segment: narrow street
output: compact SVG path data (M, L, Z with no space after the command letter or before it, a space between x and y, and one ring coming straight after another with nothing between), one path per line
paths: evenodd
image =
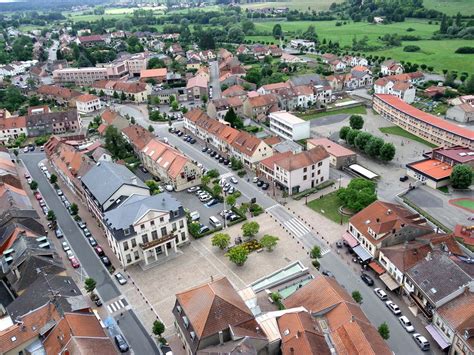
M83 234L64 206L38 166L39 162L45 159L44 153L28 153L26 154L21 154L20 157L31 176L38 184L38 189L50 208L55 212L58 223L64 234L67 241L76 253L82 267L87 275L97 281L97 292L100 296L106 308L110 302L115 302L124 298L117 285L108 271L99 259ZM148 332L139 321L132 309L123 308L122 315L117 315L110 321L113 328L117 323L131 347L136 354L160 354L156 345L150 337ZM49 170L52 170L48 164Z

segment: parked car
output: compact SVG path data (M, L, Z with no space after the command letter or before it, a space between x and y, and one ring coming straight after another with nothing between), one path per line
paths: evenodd
M84 228L83 231L84 234L87 238L91 236L91 235L90 231L86 228Z
M123 336L120 334L116 335L115 335L114 339L117 346L120 351L121 352L123 353L128 351L129 349L129 347Z
M226 217L226 216L231 214L234 213L230 210L224 210L222 211L218 214L222 217Z
M85 229L86 227L86 223L81 220L80 220L76 222L78 223L76 224L80 227L78 228Z
M392 301L390 300L385 302L386 305L394 315L398 315L401 314L401 310L399 309L398 305L397 305Z
M80 266L80 264L77 258L73 257L74 258L69 259L72 267L75 268L79 268Z
M341 241L337 241L336 244L337 249L338 248L342 248L343 246L343 242Z
M56 192L58 196L62 196L63 194L62 190L61 189L57 189Z
M40 192L38 191L37 190L34 194L36 200L38 200L38 201L42 200L42 196Z
M374 291L374 292L380 299L384 301L387 300L388 296L387 295L383 290L379 288L375 288Z
M174 188L173 186L168 184L168 185L165 186L166 191L171 192L175 189Z
M99 257L104 256L105 256L105 254L101 246L98 245L94 247L94 250Z
M58 227L57 229L56 227L55 234L58 239L59 239L63 237L64 235L61 229Z
M148 170L143 166L141 166L140 169L141 169L143 173L148 173Z
M226 191L230 194L233 194L235 192L235 188L234 187L230 187L228 191Z
M110 266L111 264L110 259L106 256L105 255L101 257L100 258L102 262L105 266Z
M48 207L44 206L43 205L42 210L45 215L47 215L49 211Z
M88 240L91 246L93 247L97 246L98 243L97 242L93 237L88 237Z
M208 148L207 147L203 147L201 151L203 152L207 152Z
M27 147L26 146L23 150L24 153L28 153L29 152L29 148Z
M200 227L199 234L201 234L207 232L210 230L208 226L201 224L200 223Z
M66 256L67 256L69 260L75 257L72 251L73 250L67 250L66 252Z
M196 143L196 139L192 138L189 142L191 144L195 144Z
M401 176L399 180L402 182L404 182L408 180L409 179L408 176L404 175L405 176Z
M187 189L188 194L189 193L192 193L197 191L201 188L197 186L193 186Z
M120 285L123 285L127 283L127 279L119 272L120 273L115 274L115 277Z
M239 217L239 216L233 213L229 214L226 218L226 219L231 221L232 222L240 218Z
M237 177L236 179L233 175L230 179L230 182L234 184L238 184L238 182Z
M229 164L229 160L228 159L224 159L223 164L227 166Z
M321 273L326 276L330 277L335 278L334 274L333 274L328 270L323 270Z
M430 345L428 341L425 337L418 333L414 333L413 336L413 337L415 341L422 351L427 351L430 349Z
M46 202L44 200L40 200L39 202L39 206L41 207L45 207L46 206Z
M399 320L401 324L405 329L406 331L410 333L415 331L413 330L415 330L412 324L409 319L405 316L401 316L400 318L399 316Z
M263 186L264 182L265 181L259 180L257 182L257 186L259 187Z
M365 273L361 273L360 278L361 276L361 278L364 282L365 283L369 286L373 286L374 285L374 281L369 275Z
M192 221L196 221L200 219L200 215L198 211L194 211L190 213L191 222Z
M264 183L262 186L262 190L267 190L269 188L269 184L268 183Z
M209 207L213 206L219 203L219 200L217 199L212 199L206 203L206 206Z
M225 159L225 158L221 156L219 159L219 163L223 164Z
M67 252L69 249L70 251L70 248L67 242L62 242L62 244L61 244L64 251Z

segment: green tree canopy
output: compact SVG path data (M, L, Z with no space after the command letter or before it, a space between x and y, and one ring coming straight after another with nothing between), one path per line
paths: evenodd
M364 124L364 120L362 116L358 115L351 115L350 118L350 127L353 129L362 129L362 128Z
M345 140L346 140L347 136L347 135L351 129L349 126L344 126L340 129L339 134L339 138Z
M471 185L473 178L473 170L470 166L463 164L459 164L454 167L450 176L450 180L453 187L459 189L467 189Z
M393 160L394 156L395 156L396 150L395 146L391 143L384 143L384 144L380 149L380 159L386 162Z
M218 247L222 250L223 250L229 246L230 242L231 239L229 235L224 233L216 233L212 238L212 246L214 246Z
M341 188L336 194L346 207L350 209L355 212L362 210L373 202L377 200L377 198L375 190L376 186L374 182L361 178L352 179L347 188Z
M153 324L153 326L152 330L153 334L159 337L163 336L162 335L165 331L165 326L161 321L157 320L155 320Z
M361 303L362 303L363 298L360 292L356 290L352 292L352 297L354 300L355 301L360 304Z
M388 340L390 337L390 330L386 322L384 322L379 326L378 331L382 338L386 340Z
M321 258L321 248L319 246L315 246L311 249L310 256L313 259L317 259Z
M355 144L355 140L358 135L361 131L353 129L352 129L347 133L346 138L346 140L348 144L353 145Z
M255 236L259 231L259 225L257 222L251 221L252 222L247 222L243 224L241 228L243 233L243 236L248 237L250 238Z
M92 278L88 277L90 278L86 278L84 282L84 287L87 293L91 293L95 290L96 286L96 281Z
M269 251L273 251L277 244L279 239L278 237L266 234L259 240L260 244Z
M248 257L248 253L249 253L245 247L241 245L239 245L234 247L227 252L226 256L228 256L229 260L239 266L241 266L244 264Z
M377 158L380 154L380 150L384 144L384 140L378 137L372 136L369 141L366 145L364 151L365 149L366 154L373 158Z
M275 24L272 31L273 36L277 39L281 38L283 37L283 33L282 28L280 24Z
M370 140L373 136L370 133L366 132L360 132L355 139L354 143L357 148L362 151L365 151L365 149Z

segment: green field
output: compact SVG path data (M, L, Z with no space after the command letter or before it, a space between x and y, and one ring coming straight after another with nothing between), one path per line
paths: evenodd
M295 9L298 10L305 11L309 9L317 11L328 10L332 2L339 3L343 0L292 0L294 1L263 2L257 3L245 4L239 5L244 9L249 8L253 9L270 8L283 7L287 7L291 10Z
M342 204L340 200L337 196L337 190L327 195L320 199L319 198L312 201L308 202L308 207L309 207L316 212L337 223L341 223L341 216L339 213L339 208ZM347 223L350 217L342 215L342 222Z
M462 72L474 73L474 55L464 54L458 54L454 53L457 48L464 46L473 46L473 40L443 40L439 41L429 40L405 43L402 45L413 44L418 46L422 49L418 52L403 52L403 46L374 52L370 52L370 54L395 58L400 60L409 61L413 63L424 64L435 67L435 71L440 72L444 69L456 70Z
M472 0L423 0L423 5L427 8L436 10L447 14L448 15L455 15L459 12L466 16L470 15L474 15L474 5Z
M408 132L397 126L393 126L389 127L383 127L378 129L383 133L400 136L420 143L428 146L432 148L436 148L437 146L419 137Z
M340 26L335 25L337 21L306 21L284 22L269 21L267 22L255 22L256 31L266 31L270 34L275 24L280 23L284 32L287 37L293 37L297 31L305 31L309 25L314 25L320 40L325 39L339 42L341 46L352 45L352 39L356 36L359 40L365 36L369 37L369 43L375 45L383 45L377 38L382 35L395 33L400 34L405 33L418 36L423 39L427 39L431 37L434 31L439 29L439 25L430 24L426 21L416 20L410 20L408 19L404 22L382 25L370 24L366 22L353 22ZM412 28L416 31L407 32L407 28Z
M366 114L366 108L363 106L355 106L357 107L345 108L335 110L316 113L309 114L305 114L297 115L299 117L304 120L310 120L328 116L340 114L346 114L350 115L355 114Z
M85 15L81 13L67 13L69 14L65 15L69 20L70 18L73 22L86 21L92 22L95 21L99 21L102 17L105 20L113 19L117 19L117 20L126 18L130 16L130 14L126 13L112 13L110 14L106 13L102 15Z

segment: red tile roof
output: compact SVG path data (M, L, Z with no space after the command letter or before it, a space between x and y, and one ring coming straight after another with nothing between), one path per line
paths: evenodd
M88 102L97 100L98 98L97 96L90 94L83 94L83 95L76 97L76 101L83 102Z
M449 178L452 172L453 168L450 164L433 159L428 159L420 161L411 163L406 166L421 173L428 176L434 180L438 181Z
M0 130L6 130L18 128L26 128L26 117L22 116L17 116L15 117L11 116L7 118L0 119Z
M307 148L311 148L309 147L314 146L320 145L323 146L326 151L331 155L337 157L342 157L356 155L356 153L332 141L327 138L314 138L316 139L311 139L307 140Z
M153 134L143 127L139 125L132 125L122 129L123 134L127 136L131 143L137 150L141 150L145 147L148 142L154 138Z
M313 165L329 157L328 152L321 146L316 146L310 150L301 152L281 160L275 162L276 165L287 171L292 171L296 170L301 169L308 166Z
M146 69L141 71L140 74L140 78L147 78L162 77L166 77L167 73L167 68L159 68L155 69Z
M239 151L247 156L252 156L255 152L258 147L263 141L260 139L244 131L240 131L232 143L232 147Z
M406 114L411 116L435 127L471 140L474 140L474 131L466 128L461 127L453 123L449 122L430 114L420 110L412 106L395 96L387 94L375 94L375 96L387 104Z

